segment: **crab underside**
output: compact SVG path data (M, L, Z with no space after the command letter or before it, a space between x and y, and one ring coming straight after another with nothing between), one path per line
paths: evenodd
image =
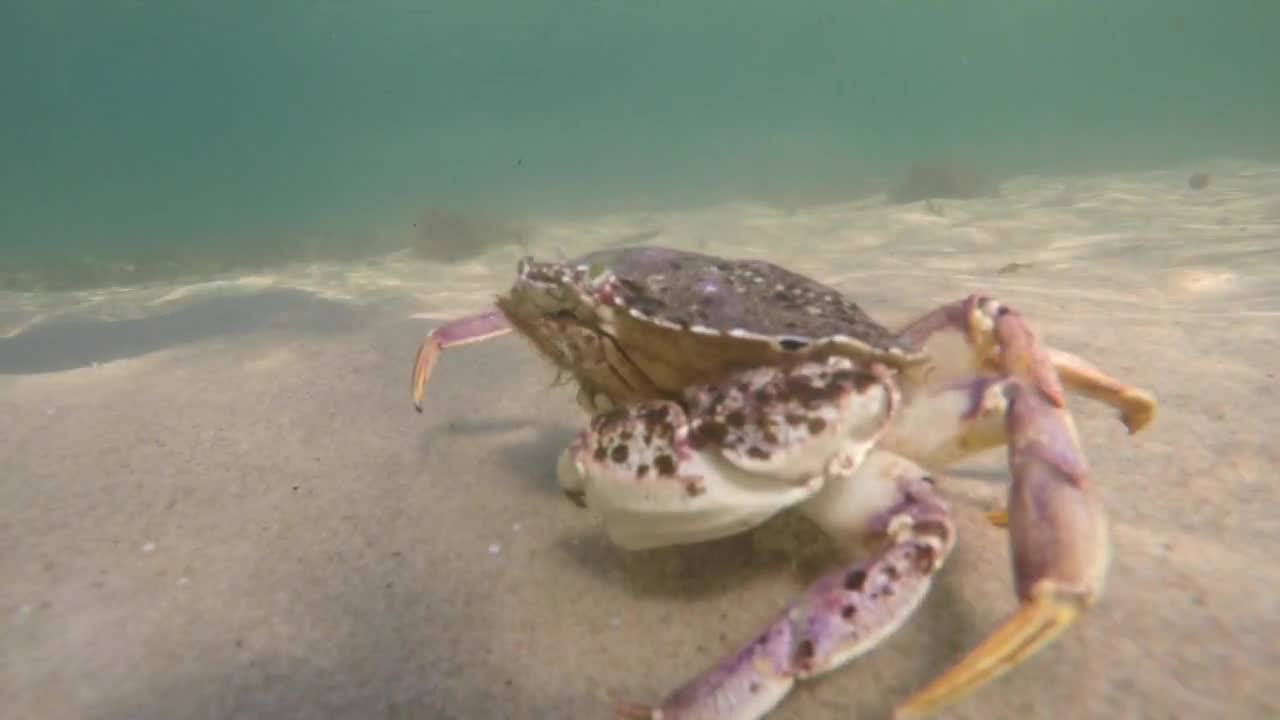
M937 308L897 332L886 331L832 289L767 263L735 261L660 248L632 248L561 263L522 262L515 287L497 301L498 309L447 324L428 335L414 364L413 391L419 410L427 379L441 350L517 331L579 385L579 401L592 417L559 458L557 478L568 496L602 516L607 534L620 547L638 549L703 541L748 531L788 508L801 512L860 558L818 579L743 647L653 706L616 701L617 715L631 718L753 720L771 712L798 681L831 672L872 649L906 621L924 597L957 540L949 508L935 487L934 473L977 453L1005 445L1012 481L1006 510L992 513L992 521L1008 528L1019 609L979 647L897 707L897 718L927 715L979 688L1053 640L1100 597L1110 555L1106 525L1062 387L1117 407L1130 432L1138 432L1154 418L1155 400L1075 356L1043 345L1019 313L993 299L976 295Z

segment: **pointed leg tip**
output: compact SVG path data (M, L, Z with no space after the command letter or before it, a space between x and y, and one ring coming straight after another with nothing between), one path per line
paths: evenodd
M1059 597L1052 593L1044 593L1027 602L985 641L948 670L898 705L893 712L895 720L926 717L965 698L1019 664L1052 641L1078 619L1082 607L1071 599Z
M1121 420L1130 434L1137 434L1151 424L1157 413L1157 404L1154 396L1144 391L1136 391L1127 399L1126 406L1121 411Z
M993 526L1001 528L1007 528L1009 523L1008 509L997 509L984 513L987 519Z
M414 406L418 413L423 413L423 403L427 383L441 350L440 342L431 334L421 344L415 358L414 364L411 374L411 398Z

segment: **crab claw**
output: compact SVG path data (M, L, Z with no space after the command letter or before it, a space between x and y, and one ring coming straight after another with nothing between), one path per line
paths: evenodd
M1022 607L978 647L941 676L900 704L896 718L920 717L954 703L1026 659L1065 631L1101 594L1109 561L1108 533L1102 508L1092 487L1071 416L1033 382L1011 382L1007 387L1008 457L1013 478L1007 515L1016 591Z
M935 359L950 359L950 366L938 368L950 379L966 379L978 371L983 374L993 371L999 376L1012 375L1038 386L1056 406L1063 406L1063 388L1115 408L1127 430L1133 434L1145 429L1155 418L1157 402L1151 393L1124 383L1077 355L1049 346L1038 341L1016 311L992 298L977 294L937 307L906 326L899 334L902 340L919 348L935 344ZM944 344L957 333L967 342L970 353L954 352ZM977 360L976 366L964 361L956 363L960 358Z
M427 383L441 352L446 348L476 343L509 333L512 329L504 315L498 309L458 319L432 330L423 341L417 353L411 377L411 392L415 408L418 412L422 412L422 404Z

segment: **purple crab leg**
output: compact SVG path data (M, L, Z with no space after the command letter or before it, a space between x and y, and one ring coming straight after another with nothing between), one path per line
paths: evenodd
M874 452L858 473L862 483L891 482L891 502L868 519L860 538L879 550L864 560L823 575L749 643L664 699L657 707L614 698L615 717L633 720L756 720L773 711L797 682L831 672L873 649L910 617L930 589L932 580L954 546L955 532L948 508L919 467L891 454Z
M432 330L422 342L416 356L411 379L411 392L416 410L422 413L422 404L427 383L440 354L446 348L476 343L510 333L513 329L502 312L497 309L454 320Z
M946 308L930 318L933 328L915 327L935 353L935 385L915 389L916 403L933 421L907 434L913 441L881 442L843 483L837 475L799 508L837 541L870 542L871 556L817 580L757 637L654 706L614 701L619 717L653 720L758 720L770 712L799 681L833 671L863 654L898 628L915 610L954 543L954 527L920 460L943 466L971 452L1006 443L1012 484L1009 494L1007 520L1018 609L977 647L894 709L897 720L929 716L995 680L1043 648L1078 621L1102 596L1110 558L1107 522L1073 420L1064 404L1063 387L1055 363L1063 358L1044 346L1018 312L985 298ZM889 494L875 488L884 482L893 483ZM967 384L953 375L970 372Z
M1009 495L1007 516L1015 589L1021 606L997 630L948 670L900 704L894 713L897 720L929 716L996 679L1053 641L1100 599L1110 560L1109 536L1104 509L1093 485L1073 419L1064 406L1055 377L1054 358L1017 312L1001 307L990 314L992 335L1000 350L1000 365L1009 378L1003 384L1009 465L1013 481Z

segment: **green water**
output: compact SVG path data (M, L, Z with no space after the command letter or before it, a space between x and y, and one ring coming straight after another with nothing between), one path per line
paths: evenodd
M1181 165L1215 157L1270 159L1280 153L1280 4L1270 0L987 1L883 0L802 2L705 0L311 1L9 0L0 7L0 163L0 288L51 288L127 282L313 257L356 257L413 244L415 219L427 208L502 217L562 217L616 210L678 208L736 199L841 198L877 190L918 158L959 154L994 174L1127 170Z

